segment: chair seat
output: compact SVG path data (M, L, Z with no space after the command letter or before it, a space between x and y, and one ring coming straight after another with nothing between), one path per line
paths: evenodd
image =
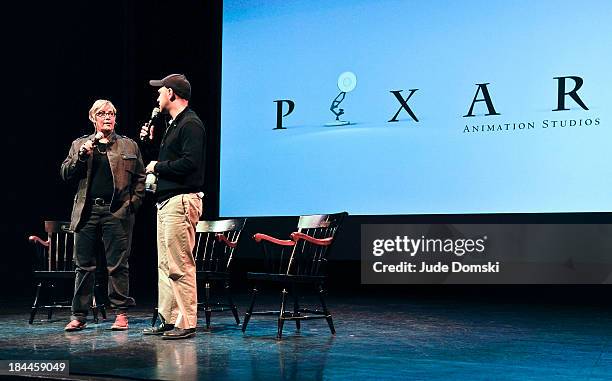
M75 276L75 272L73 271L34 271L33 274L34 274L34 278L39 279L65 279L74 278Z
M229 273L225 272L203 271L197 271L196 274L198 280L226 280L230 278L230 277Z
M318 276L296 275L279 274L267 273L261 273L247 272L247 278L253 280L270 281L274 282L293 283L317 283L325 281L328 278L325 276Z

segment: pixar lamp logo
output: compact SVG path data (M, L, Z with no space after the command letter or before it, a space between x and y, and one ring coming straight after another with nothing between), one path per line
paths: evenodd
M566 107L566 100L568 96L584 110L589 110L585 103L577 93L583 85L584 81L581 77L575 76L561 76L552 78L557 81L557 108L551 111L566 111L571 110ZM351 121L341 120L340 117L345 114L344 109L339 107L342 102L348 93L354 90L357 84L357 79L354 73L348 71L341 74L338 79L338 87L340 92L333 100L331 104L330 110L336 117L334 121L325 124L325 126L341 126L350 125ZM467 114L462 117L474 117L474 106L478 103L482 102L486 105L487 111L483 116L502 115L495 108L491 95L488 88L489 83L476 83L477 88L473 99L470 105ZM401 90L391 90L390 92L399 103L399 109L387 123L398 122L398 116L403 110L416 122L420 122L408 103L419 89L410 89L408 94L404 97ZM272 101L276 104L276 127L272 130L283 130L288 128L283 126L283 119L293 113L296 105L294 101L289 99L280 99ZM283 110L287 104L286 111ZM571 86L571 90L566 90Z

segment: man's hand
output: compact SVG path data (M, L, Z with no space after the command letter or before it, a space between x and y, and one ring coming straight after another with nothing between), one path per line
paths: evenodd
M153 140L153 134L154 126L145 124L142 127L139 135L141 140L144 140L148 138L149 140Z
M146 167L145 171L147 172L145 173L154 173L155 171L155 166L157 162L158 161L151 161Z

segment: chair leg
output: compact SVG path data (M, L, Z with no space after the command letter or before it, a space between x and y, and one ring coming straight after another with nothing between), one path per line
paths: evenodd
M251 302L249 307L245 314L244 320L243 321L242 330L243 334L245 331L252 314L254 306L258 291L256 286L252 288L252 293Z
M92 310L93 318L93 322L97 325L99 321L98 316L99 307L97 305L95 295L93 298L93 303L91 308Z
M323 310L324 313L326 317L326 320L329 326L331 332L334 336L336 333L331 314L327 308L324 298L325 291L322 286L319 286L319 296Z
M55 287L56 287L54 283L50 283L49 285L50 291L50 298L51 304L50 302L50 307L48 308L47 319L49 322L52 318L53 311L53 307L56 303Z
M287 292L285 287L281 292L281 302L278 320L277 340L282 338L282 329L283 331L285 308Z
M105 302L108 300L102 283L105 278L107 278L107 273L105 268L101 266L96 270L95 276L94 295L94 305L96 308L93 312L95 313L94 318L94 322L98 324L98 313L100 313L102 317L102 320L106 320L107 318L105 306ZM102 300L102 303L98 304L97 300Z
M153 315L151 321L151 327L154 327L158 319L159 314L157 306L154 310Z
M227 298L228 304L229 304L231 309L237 325L240 325L240 321L237 308L234 302L232 297L231 290L230 282L226 280L225 285L225 290Z
M107 319L107 316L105 306L104 304L103 304L99 306L99 309L102 316L102 319L105 320Z
M29 320L29 324L33 324L34 319L37 311L38 309L38 302L42 285L42 281L37 284L35 297L34 302L31 308L31 311Z
M294 289L293 299L294 297L294 317L299 317L299 298L297 294ZM295 321L296 325L296 330L299 331L300 331L301 325L300 319L296 319Z
M210 303L210 283L206 281L205 286L205 305L204 303L205 310L206 328L210 330L211 312L212 314Z

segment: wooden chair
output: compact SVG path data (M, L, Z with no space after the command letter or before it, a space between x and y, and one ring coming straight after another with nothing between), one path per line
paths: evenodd
M67 300L57 300L55 291L59 282L72 283L71 291L74 287L75 267L73 255L74 245L74 234L70 229L70 223L59 221L45 221L45 231L47 235L47 241L34 235L28 237L29 241L34 245L35 251L33 276L36 282L36 291L34 300L30 313L29 324L32 324L39 308L47 309L47 319L51 320L54 309L71 308L72 293ZM98 310L102 315L103 319L107 319L104 305L96 305L95 290L92 308L94 322L98 323ZM45 297L43 302L41 295L41 290ZM99 288L97 280L95 288Z
M198 309L205 311L206 326L209 330L212 312L231 311L238 325L240 321L237 308L233 300L231 292L230 267L242 231L246 222L246 218L212 221L199 221L196 227L196 243L193 254L196 262L196 277L198 284L198 291L199 299L204 301L198 303ZM226 301L211 302L211 288L215 283L223 284ZM156 323L158 315L156 308L152 321L152 327ZM203 288L203 292L199 291Z
M291 234L288 240L279 239L265 234L258 233L253 236L254 240L261 245L265 262L266 272L260 273L251 272L247 273L247 278L253 282L250 305L245 315L242 329L245 333L250 318L254 315L273 315L277 317L277 338L281 339L285 320L294 320L299 331L302 320L326 319L332 334L335 334L332 316L325 301L326 264L339 228L347 212L335 214L315 215L306 215L299 218L297 231ZM262 282L273 283L281 287L281 303L278 311L253 311L259 287ZM317 293L321 309L309 309L300 307L300 293L302 289ZM287 295L293 296L293 308L287 307Z

